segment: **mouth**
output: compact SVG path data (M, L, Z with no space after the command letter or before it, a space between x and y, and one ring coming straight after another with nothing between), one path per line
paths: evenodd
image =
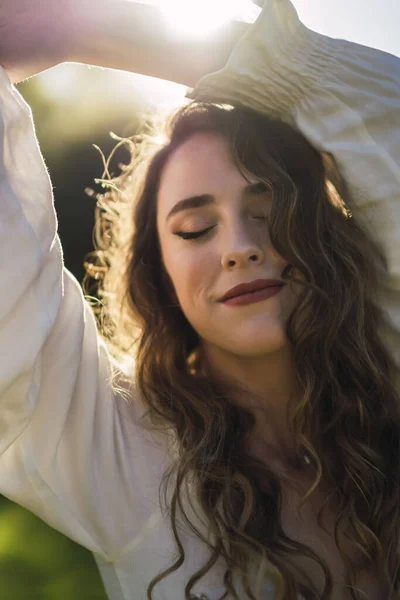
M263 288L238 294L232 297L225 299L222 303L229 306L243 306L245 305L263 301L279 293L284 286L285 285L279 285L275 286L267 286Z
M257 279L252 281L239 284L227 291L225 295L219 299L220 302L224 302L238 296L246 295L254 292L268 288L281 287L286 284L282 281L277 279L266 278L261 279Z

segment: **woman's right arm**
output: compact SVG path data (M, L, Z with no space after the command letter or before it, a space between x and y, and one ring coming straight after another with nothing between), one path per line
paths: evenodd
M8 78L4 70L0 67L0 357L0 493L30 510L51 526L109 562L139 533L155 506L146 503L148 478L158 459L157 451L145 441L134 421L138 405L127 402L111 388L111 367L107 350L98 335L94 318L78 283L64 267L50 180L37 143L30 109Z
M4 69L0 67L0 406L0 493L30 510L51 526L87 548L106 561L110 561L134 540L156 509L153 490L149 491L152 482L161 479L165 454L156 447L135 422L139 406L132 392L130 405L111 388L112 369L106 347L98 335L95 320L78 283L64 267L53 202L52 186L36 139L31 110L10 80ZM32 60L31 65L44 63Z

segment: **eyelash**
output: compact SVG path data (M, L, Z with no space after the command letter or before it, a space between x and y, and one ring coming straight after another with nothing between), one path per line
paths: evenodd
M186 232L180 231L174 232L174 235L176 235L180 237L185 240L193 240L201 237L210 231L215 227L213 226L212 226L208 228L207 229L196 232ZM256 219L263 221L267 221L269 219L266 217L253 217Z
M204 235L210 231L214 227L210 227L206 229L201 231L195 232L188 232L178 231L174 233L176 235L180 237L185 240L189 240L196 239Z

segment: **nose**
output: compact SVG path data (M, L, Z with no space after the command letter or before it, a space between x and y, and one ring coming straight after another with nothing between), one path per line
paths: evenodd
M262 229L253 229L254 223L249 227L239 221L234 229L225 232L226 236L222 241L221 262L223 268L229 270L248 267L250 263L252 265L262 265L267 259L273 269L283 269L288 262L275 250L271 243L268 227L262 227Z
M265 251L264 247L268 244L267 233L264 229L261 236L259 232L257 236L251 235L243 226L239 226L226 237L223 241L223 247L221 257L222 266L227 269L235 267L244 266L250 262L257 264L261 264L264 260Z
M244 251L239 252L239 251L227 253L223 258L222 261L224 268L231 268L235 267L242 266L250 262L256 264L261 264L263 261L263 251L259 248L249 248Z

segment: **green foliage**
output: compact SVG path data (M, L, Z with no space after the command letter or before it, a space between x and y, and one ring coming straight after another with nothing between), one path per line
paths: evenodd
M92 554L45 524L45 523L28 511L0 496L0 600L106 600L106 594Z

